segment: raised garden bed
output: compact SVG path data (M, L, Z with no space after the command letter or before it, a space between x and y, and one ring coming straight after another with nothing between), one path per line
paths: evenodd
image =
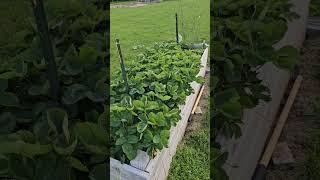
M259 70L259 77L270 90L272 100L267 103L261 103L256 107L252 109L245 109L242 118L243 125L241 127L242 135L238 138L227 138L222 135L217 136L217 141L221 144L222 150L228 152L228 157L223 168L226 172L230 180L234 180L251 179L253 175L268 136L274 121L277 115L278 109L290 78L290 72L280 69L271 63L267 63ZM281 41L273 46L277 49L289 45L299 48L301 47L305 37L306 18L307 19L309 1L305 1L293 0L292 2L294 5L293 10L301 17L295 20L294 20L288 24L288 30Z
M136 158L130 161L130 165L128 164L122 163L114 158L110 158L110 176L112 180L118 179L129 180L148 180L155 179L159 180L166 179L169 171L171 161L176 151L177 146L181 140L184 135L185 130L188 123L188 120L201 86L201 84L192 81L191 85L194 91L191 95L187 96L184 105L180 106L180 114L181 118L176 125L171 127L170 132L170 136L168 144L168 147L158 151L156 156L152 160L147 153L139 150ZM208 48L204 50L204 51L200 60L202 66L197 76L204 77L206 69L207 64L208 52Z

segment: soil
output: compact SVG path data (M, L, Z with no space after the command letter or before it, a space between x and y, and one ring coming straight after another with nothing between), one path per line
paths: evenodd
M201 128L201 127L203 123L203 119L208 115L207 113L209 106L209 97L210 93L209 80L210 75L208 71L207 72L205 76L204 89L201 97L198 104L202 112L201 114L196 114L196 113L190 116L189 122L186 128L185 136L187 136L189 133L198 129Z
M121 8L130 7L128 8L141 7L146 5L149 3L145 3L134 1L133 2L129 2L124 4L112 4L111 3L110 8Z
M304 173L305 162L307 159L308 152L308 148L310 141L312 129L317 128L318 123L311 119L306 116L307 113L311 113L313 110L313 103L316 97L320 97L320 78L315 77L320 71L320 48L315 48L314 44L309 41L306 41L302 50L302 59L297 67L299 74L303 76L303 80L300 88L290 112L285 126L280 137L279 142L287 142L292 153L296 163L291 164L281 165L275 165L270 162L266 179L269 180L305 180Z

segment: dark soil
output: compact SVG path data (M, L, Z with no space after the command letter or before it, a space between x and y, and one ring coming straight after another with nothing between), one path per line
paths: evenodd
M285 126L280 137L279 142L286 142L288 145L296 162L290 165L273 165L272 162L270 163L266 180L302 180L307 179L305 176L305 163L308 156L308 152L310 145L311 131L320 123L315 123L315 121L305 115L313 111L313 104L316 98L316 97L320 97L320 84L319 77L315 76L320 73L320 49L314 47L314 44L306 41L302 50L302 57L301 61L298 65L298 70L299 74L303 76L303 80L300 88L290 112Z

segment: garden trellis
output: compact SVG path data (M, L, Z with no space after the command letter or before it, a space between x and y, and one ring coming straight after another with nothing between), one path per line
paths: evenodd
M200 37L200 33L201 29L199 28L201 23L204 23L200 21L199 21L201 16L208 16L209 12L205 12L198 10L200 9L198 3L192 3L192 5L194 9L193 13L187 12L186 12L185 8L182 4L184 3L183 0L179 0L179 5L175 10L178 17L179 35L179 39L183 41L183 43L188 44L193 43L195 44L200 43L204 40L203 37Z

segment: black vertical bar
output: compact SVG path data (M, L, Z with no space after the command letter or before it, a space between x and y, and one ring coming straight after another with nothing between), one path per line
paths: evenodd
M122 77L125 82L126 88L127 93L129 93L129 89L128 84L126 72L123 58L120 45L119 39L116 39L116 43L118 52L119 53L120 61L121 68L122 72Z
M176 22L176 42L179 43L179 39L178 30L178 15L176 12L175 16Z
M100 0L104 3L103 8L104 10L105 8L105 13L107 14L106 23L106 51L107 73L107 77L106 82L107 86L106 93L106 111L107 113L105 119L106 117L106 122L105 127L107 130L107 136L108 142L111 142L111 136L110 117L110 83L111 85L110 78L110 1L108 0ZM110 162L111 152L110 148L107 148L106 167L106 180L109 180L110 178L110 170L111 172L110 166Z
M59 93L59 89L60 87L58 77L56 64L54 56L52 44L49 36L49 32L47 20L44 8L43 1L44 0L31 0L36 23L37 25L38 33L40 40L40 44L42 49L42 53L44 57L44 58L48 64L48 79L50 83L50 88L51 94L56 100L57 98Z
M214 88L212 88L216 85L214 83L216 79L215 79L213 75L214 73L214 67L213 69L214 63L214 58L213 49L215 48L209 48L210 53L209 58L209 66L211 71L210 74L210 98L209 109L211 110L209 111L210 117L209 129L210 129L209 133L210 139L210 144L209 142L210 148L210 179L217 179L215 171L216 163L215 165L215 160L212 155L215 154L215 137L216 129L214 128L218 127L214 124L216 123L215 117L215 113L214 108L215 110L214 103ZM210 42L209 42L211 47L214 47L214 31L215 31L213 27L214 25L213 11L214 7L214 0L211 0L210 3Z

